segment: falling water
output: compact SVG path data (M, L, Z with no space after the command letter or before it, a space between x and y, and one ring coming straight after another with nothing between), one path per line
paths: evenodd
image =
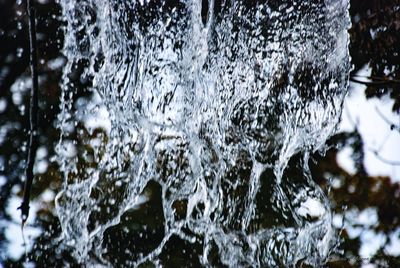
M335 131L348 82L349 68L348 43L348 3L344 0L287 1L147 0L130 1L120 0L60 0L66 24L64 50L67 61L64 71L61 111L59 118L61 137L58 147L58 160L64 175L63 187L57 197L56 207L62 228L62 246L73 250L75 258L80 262L110 266L117 262L129 266L145 263L161 264L159 259L171 238L175 237L202 248L193 258L205 266L290 266L300 261L317 266L325 261L337 240L332 228L330 205L321 189L314 183L307 165L310 153L324 149L326 140ZM152 201L152 191L160 195L161 216L152 223L141 224L135 213ZM115 232L122 232L125 241L136 240L135 245L106 241ZM147 231L152 225L162 226L157 239ZM111 254L115 243L120 254Z

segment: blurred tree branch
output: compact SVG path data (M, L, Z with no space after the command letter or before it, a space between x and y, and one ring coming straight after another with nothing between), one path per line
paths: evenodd
M400 0L386 0L388 1L372 0L367 2L360 0L352 0L350 8L350 12L352 21L352 27L350 31L351 44L350 45L350 52L354 66L351 78L351 81L368 86L365 92L366 98L377 97L387 95L394 101L392 109L395 112L400 113L400 52L398 48L400 47ZM366 65L369 67L371 72L370 76L362 78L367 78L369 80L359 79L361 76L355 74Z
M23 200L19 209L21 209L21 213L22 225L25 223L29 215L29 211L30 195L33 181L34 177L33 169L35 160L35 156L38 145L38 87L37 53L36 30L36 20L35 9L34 5L33 0L27 0L27 6L29 21L30 50L30 61L32 85L31 89L30 112L30 128L29 147L27 164L26 169L26 174L24 190Z

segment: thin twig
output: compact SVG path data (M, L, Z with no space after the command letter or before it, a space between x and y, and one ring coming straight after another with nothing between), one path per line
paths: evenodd
M30 108L30 129L29 146L27 164L25 172L26 172L26 177L24 189L24 193L23 200L20 207L21 211L22 226L24 225L29 215L29 210L30 196L33 180L34 178L33 169L38 142L37 137L38 139L38 81L37 58L37 50L35 17L35 9L34 5L33 0L27 0L27 8L29 19L30 50L30 63L32 83L31 93Z
M400 161L396 161L387 159L381 156L378 151L371 148L370 150L375 156L376 157L382 162L383 162L389 165L396 166L400 166Z
M350 81L353 82L361 84L368 86L380 86L384 85L395 84L400 83L396 80L392 80L374 81L362 81L357 79L351 76Z
M364 78L377 81L385 81L389 83L389 82L392 83L400 83L400 80L398 79L391 78L387 77L368 76L366 76L354 74L353 76L352 74L353 79L354 77L363 78Z

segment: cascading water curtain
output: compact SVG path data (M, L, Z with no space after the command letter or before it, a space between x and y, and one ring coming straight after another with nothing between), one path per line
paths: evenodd
M142 264L165 265L161 256L168 254L170 259L183 253L180 244L192 249L188 259L203 266L245 266L264 267L289 266L301 262L317 266L325 261L336 242L336 235L331 224L330 204L322 191L313 181L307 165L310 154L325 148L325 141L335 132L347 88L350 67L348 49L348 2L344 0L286 1L202 0L60 0L66 22L64 52L68 61L64 70L61 111L59 118L61 137L58 147L58 160L64 175L63 187L56 198L56 208L62 227L61 248L72 250L78 262L109 266L134 266ZM154 209L161 216L148 220Z

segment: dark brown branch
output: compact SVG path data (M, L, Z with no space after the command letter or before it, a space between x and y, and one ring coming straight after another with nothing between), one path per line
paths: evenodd
M380 81L384 81L390 83L400 83L400 80L398 79L391 78L384 76L386 77L370 76L364 76L355 74L351 76L354 78L356 77L361 78L366 78L371 80Z
M398 80L389 80L371 81L363 81L356 79L353 75L350 79L350 81L361 84L368 86L380 86L385 85L396 84L400 83L400 81Z
M27 0L27 8L29 19L30 50L30 63L32 83L31 91L30 110L30 129L29 146L27 163L26 170L26 174L23 200L20 207L21 212L22 226L25 223L29 215L29 211L30 195L33 181L34 177L33 170L38 143L38 83L37 50L36 33L36 29L35 20L36 22L35 9L33 0Z

